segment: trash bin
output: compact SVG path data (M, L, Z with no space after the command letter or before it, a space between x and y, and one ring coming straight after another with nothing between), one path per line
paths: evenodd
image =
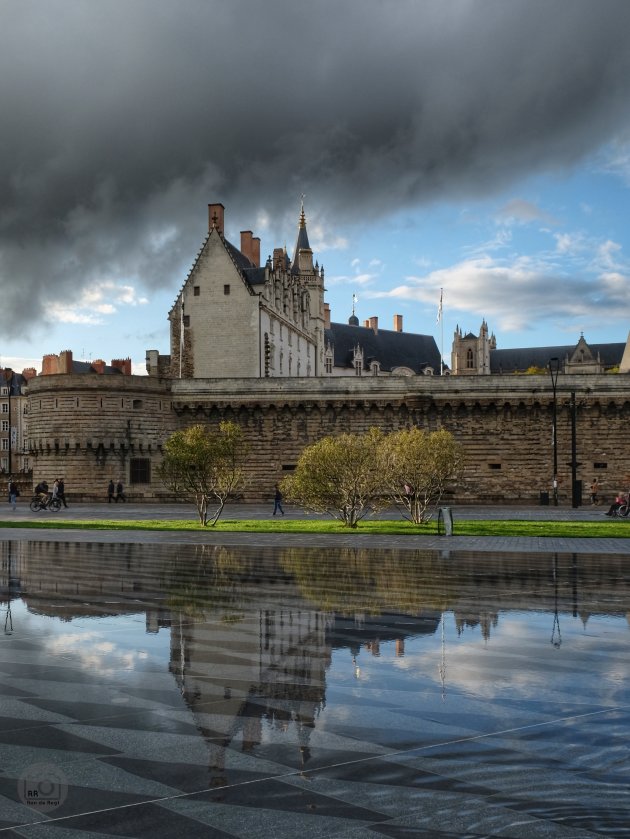
M449 507L440 507L438 513L438 535L453 536L453 520L452 509Z
M547 491L540 491L540 505L543 506L548 506L549 504L549 492Z

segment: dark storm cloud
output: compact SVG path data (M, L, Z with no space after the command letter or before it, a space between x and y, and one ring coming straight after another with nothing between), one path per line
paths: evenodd
M305 190L312 206L346 222L370 223L403 206L444 196L482 194L528 171L567 167L628 125L630 4L625 0L381 0L341 1L247 0L0 0L0 280L3 293L0 321L2 335L17 334L41 315L46 293L63 302L92 280L121 279L177 289L202 233L206 203L218 199L247 227L264 208L281 231L288 207L293 225L298 195Z

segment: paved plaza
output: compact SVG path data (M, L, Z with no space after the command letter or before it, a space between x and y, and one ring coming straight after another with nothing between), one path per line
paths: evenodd
M33 530L25 525L47 516L3 505L0 516L26 526L0 529L0 622L0 835L47 839L188 836L217 839L305 839L309 837L419 839L630 836L627 743L629 709L630 521L628 539L471 538L457 535L457 521L468 517L603 520L604 508L454 508L454 536L377 537L359 532L339 535L129 531ZM193 506L77 503L49 518L195 519ZM269 518L272 505L236 505L225 510L229 518ZM288 507L289 518L305 515Z

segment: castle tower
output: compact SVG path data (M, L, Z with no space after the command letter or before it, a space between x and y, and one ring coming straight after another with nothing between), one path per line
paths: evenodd
M317 264L313 265L313 254L308 237L303 198L302 200L298 227L298 231L291 270L291 275L300 282L308 290L308 303L311 322L311 329L314 333L316 343L314 376L325 375L324 346L325 315L324 294L324 269Z
M455 331L451 356L452 375L489 375L491 371L490 364L490 351L496 349L496 340L494 334L490 335L485 318L482 322L478 336L471 333L463 334L458 325Z

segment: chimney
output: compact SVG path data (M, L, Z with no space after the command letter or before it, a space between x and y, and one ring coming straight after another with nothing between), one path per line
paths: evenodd
M208 205L209 225L209 230L216 228L222 236L224 232L224 205L220 203Z
M37 375L36 369L32 367L28 368L23 369L22 374L27 381L29 381Z
M92 361L91 367L99 374L103 375L106 366L105 361L100 359Z
M115 368L120 370L124 375L131 375L131 361L130 357L125 359L112 359L111 366Z
M394 331L402 333L403 331L403 316L395 313L394 318Z
M47 354L43 356L42 363L42 375L52 375L58 373L58 356L55 354Z
M244 256L251 262L253 261L252 256L252 231L241 231L240 235L241 241L240 249Z
M375 334L378 334L378 317L371 317L369 320L369 327L373 330Z
M368 319L367 318L364 322L364 327L366 328L370 328L370 320Z
M284 256L284 248L274 248L273 255L273 266L274 270L282 269L285 267Z
M73 354L71 350L67 350L61 352L59 356L59 368L58 372L62 374L68 374L72 373L73 358Z
M324 329L331 329L331 312L329 303L324 303Z
M252 255L251 257L252 261L256 267L260 267L260 237L252 237Z

